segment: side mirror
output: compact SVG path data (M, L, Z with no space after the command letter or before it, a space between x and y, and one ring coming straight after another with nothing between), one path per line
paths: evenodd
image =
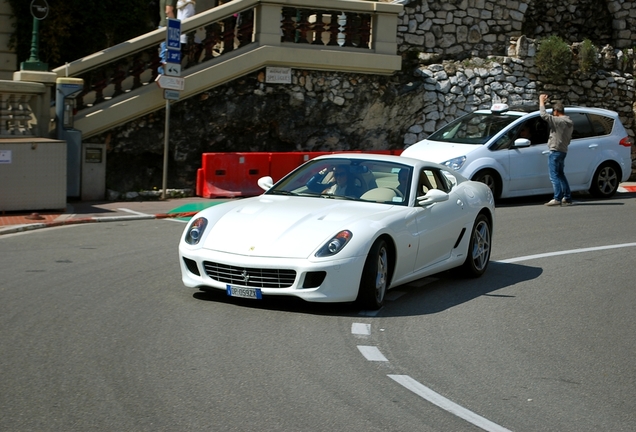
M258 179L257 183L259 187L266 191L270 189L273 185L273 181L272 177L268 176L266 176Z
M431 189L423 196L417 197L417 204L421 206L428 206L438 202L443 202L449 200L449 195L445 192L438 189Z
M516 148L520 148L527 147L531 146L531 142L529 139L523 138L517 138L514 142L514 147Z

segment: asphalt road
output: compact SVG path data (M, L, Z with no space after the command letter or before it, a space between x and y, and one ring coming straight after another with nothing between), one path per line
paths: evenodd
M257 303L195 292L182 286L177 261L177 241L185 225L174 220L129 221L53 228L0 237L0 430L5 431L283 431L601 431L633 431L636 424L636 325L635 194L622 194L611 200L597 202L586 198L571 208L547 208L538 200L505 201L498 205L491 266L480 280L464 280L447 273L392 291L388 305L375 314L347 305L315 305L280 300Z

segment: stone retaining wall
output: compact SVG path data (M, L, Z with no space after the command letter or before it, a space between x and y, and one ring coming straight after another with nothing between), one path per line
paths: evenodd
M625 0L543 0L531 1L509 0L406 0L403 13L398 24L398 38L401 52L413 50L447 58L463 59L469 57L484 57L490 55L501 55L505 52L510 38L525 35L532 38L555 34L572 43L583 41L586 37L599 46L611 45L620 49L633 47L636 43L636 2Z

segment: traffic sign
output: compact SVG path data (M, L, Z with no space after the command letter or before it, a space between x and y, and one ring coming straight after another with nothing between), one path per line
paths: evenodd
M169 100L179 100L180 94L180 92L175 90L171 90L165 89L164 92L164 99Z
M171 76L178 77L181 75L181 64L173 63L166 63L164 67L165 75Z
M164 75L159 75L156 79L158 86L163 89L178 90L184 90L185 86L185 79L181 77L170 76Z
M180 50L168 49L166 53L166 62L171 63L181 63L181 52Z
M180 43L181 35L181 21L176 19L168 18L167 21L166 44L169 49L175 49L180 50L181 46L181 41Z

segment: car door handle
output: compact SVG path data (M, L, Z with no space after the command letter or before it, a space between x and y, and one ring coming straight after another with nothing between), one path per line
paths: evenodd
M598 146L598 144L590 144L588 148L592 149L596 149Z
M460 199L458 199L456 203L456 204L462 208L464 207L463 201Z
M550 150L545 150L547 151L542 151L542 154L546 155L544 154L549 154L550 152Z

